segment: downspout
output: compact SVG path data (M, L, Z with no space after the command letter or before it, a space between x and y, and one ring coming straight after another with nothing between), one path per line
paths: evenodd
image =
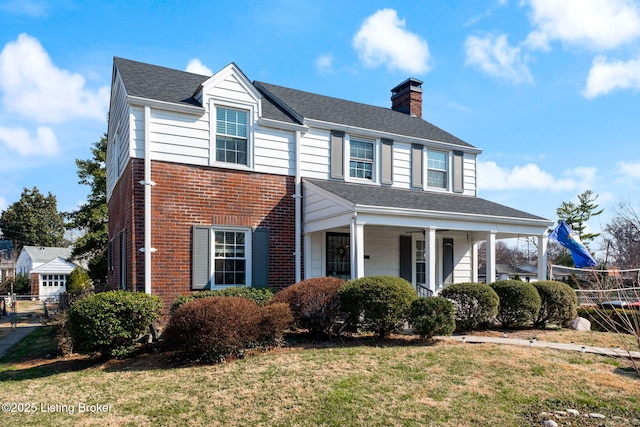
M301 170L301 163L300 158L301 148L300 146L301 132L296 130L295 135L295 193L293 196L295 200L295 251L294 255L295 269L295 281L296 283L301 281L301 257L302 217L302 207Z
M151 187L156 184L151 180L151 162L150 121L150 107L145 105L144 114L144 180L139 182L142 185L144 185L144 246L138 250L144 253L144 285L145 293L151 294L151 255L156 249L151 247Z

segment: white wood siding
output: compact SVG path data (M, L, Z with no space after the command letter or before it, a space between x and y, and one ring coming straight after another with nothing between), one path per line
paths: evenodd
M124 155L125 163L128 159L128 153L130 130L128 117L129 113L129 108L126 99L126 94L124 86L119 75L116 75L112 89L111 102L110 107L108 129L107 157L106 161L107 177L107 197L109 198L120 176L122 169L122 153L124 150Z
M156 160L161 160L173 162L200 165L208 165L210 156L209 123L206 117L201 117L180 113L151 109L149 128L151 143L151 159ZM141 117L144 121L144 112Z
M330 154L330 132L328 131L315 129L311 128L301 139L301 174L303 177L319 179L329 179Z
M310 239L311 253L304 256L310 256L310 261L308 271L305 272L305 278L320 277L325 276L324 269L324 242L323 244L325 233L323 232L310 233Z
M410 189L411 175L411 145L407 144L394 142L393 151L393 187Z
M476 175L476 155L472 154L465 153L463 157L463 185L465 195L473 196L477 196Z
M275 129L260 127L256 127L254 138L254 154L255 170L259 172L282 175L287 175L291 176L295 175L295 133L290 131L280 131Z
M365 276L387 275L394 276L399 276L400 272L400 234L397 229L386 228L370 226L364 226L364 247L365 255L370 258L364 260L364 270Z

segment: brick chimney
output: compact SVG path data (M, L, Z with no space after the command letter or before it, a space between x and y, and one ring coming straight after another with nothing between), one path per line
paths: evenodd
M391 98L393 110L421 118L422 116L422 90L421 86L423 82L414 78L409 78L391 90L392 94Z

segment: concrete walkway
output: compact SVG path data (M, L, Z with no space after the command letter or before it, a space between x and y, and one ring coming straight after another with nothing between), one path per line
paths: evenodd
M506 338L469 335L456 335L448 337L439 337L440 339L451 340L475 344L480 343L486 343L503 344L525 346L541 348L549 348L553 349L603 355L617 357L640 359L640 351L626 351L617 347L616 349L590 346L579 344L573 344L549 342L532 339L530 340L526 339Z
M39 320L39 316L31 318L25 319L19 317L15 328L11 325L9 316L0 316L0 336L3 336L0 339L0 358L9 353L9 350L26 336L42 325ZM7 335L4 334L9 331Z

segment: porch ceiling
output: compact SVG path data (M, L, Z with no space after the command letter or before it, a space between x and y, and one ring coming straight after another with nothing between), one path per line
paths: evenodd
M406 226L431 226L441 228L451 227L459 230L464 229L471 231L487 231L494 230L498 232L498 238L512 237L519 234L526 235L541 235L549 226L553 225L553 221L480 198L447 193L402 189L382 186L313 179L304 179L305 193L310 192L323 193L335 200L336 196L344 203L339 203L344 207L349 206L349 215L343 210L342 221L347 221L355 212L359 221L367 219L366 223L371 224ZM400 218L419 218L420 221L399 221ZM310 219L305 216L305 225L320 218Z

